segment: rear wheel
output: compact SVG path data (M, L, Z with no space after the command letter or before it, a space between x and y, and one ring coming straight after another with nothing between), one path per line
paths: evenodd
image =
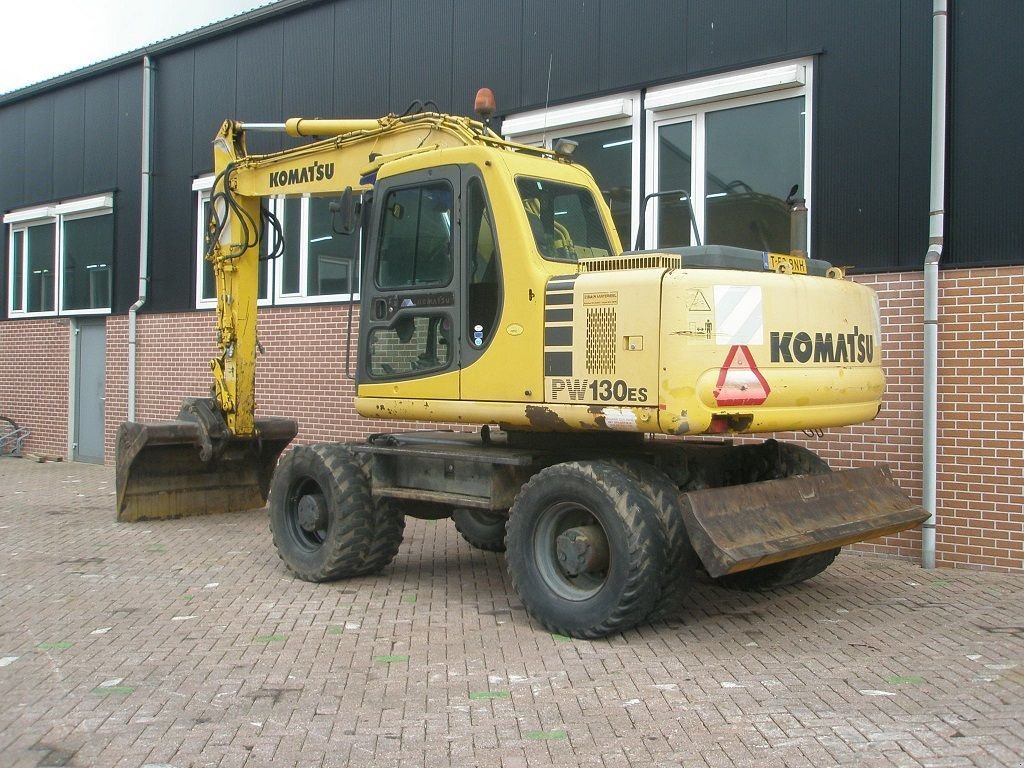
M511 510L507 527L508 567L513 585L530 614L549 630L576 637L593 638L628 629L646 617L657 602L666 556L666 541L654 505L625 471L604 462L572 462L549 467L536 474L520 491Z
M487 551L502 552L506 551L505 537L508 514L489 510L458 508L452 514L452 519L457 529L463 538L475 548Z
M725 587L746 591L768 591L799 583L818 575L831 565L840 551L840 547L830 550L788 560L720 577L714 582Z
M663 530L667 545L664 571L661 580L660 595L650 616L665 619L676 618L697 576L698 558L690 542L679 501L679 489L661 470L641 461L627 461L616 464L627 471L639 484L640 489L645 493L656 511Z
M374 505L370 492L369 480L361 464L343 444L322 444L296 447L282 458L274 474L269 497L270 523L274 543L283 562L297 576L306 581L320 582L375 572L391 561L400 544L404 519L384 504Z
M799 583L818 575L832 564L842 548L836 548L720 577L714 580L719 586L746 591L767 591ZM803 475L828 474L831 470L827 463L811 451L800 446L786 443L778 443L777 476L782 478Z

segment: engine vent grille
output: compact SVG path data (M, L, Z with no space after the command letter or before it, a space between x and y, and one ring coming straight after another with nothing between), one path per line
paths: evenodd
M581 259L578 263L578 269L580 273L630 270L649 268L676 269L680 267L682 262L681 255L675 254L655 253L657 254L635 254Z
M595 307L587 310L586 365L588 373L612 375L616 370L616 363L617 315L614 307Z

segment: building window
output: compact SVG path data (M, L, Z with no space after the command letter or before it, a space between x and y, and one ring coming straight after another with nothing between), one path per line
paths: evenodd
M334 231L333 215L329 207L332 198L309 197L269 198L265 204L281 224L284 248L280 256L271 260L266 258L269 251L270 233L261 238L261 257L258 300L260 306L351 300L358 299L361 245L360 235L340 235ZM196 256L197 262L196 307L201 308L216 308L216 289L213 265L205 258L213 176L196 179L192 187L197 194Z
M113 225L113 200L110 194L11 212L3 218L9 229L8 312L10 317L109 313L111 305L111 278L114 250Z
M685 246L700 242L783 252L790 252L790 200L798 198L810 199L812 60L804 59L651 88L642 94L632 94L515 115L505 120L502 130L510 139L549 147L555 138L570 138L580 143L572 158L592 171L611 208L621 243L629 249L641 225L647 247ZM643 193L678 191L678 195L656 198L646 207L642 223L639 218ZM642 130L647 151L639 149Z
M790 202L797 197L809 199L811 61L802 60L650 89L644 102L647 137L652 156L644 172L648 191L682 190L683 194L653 200L644 224L647 242L663 247L693 244L698 232L702 242L786 253L790 251ZM692 206L696 233L691 224L688 200Z

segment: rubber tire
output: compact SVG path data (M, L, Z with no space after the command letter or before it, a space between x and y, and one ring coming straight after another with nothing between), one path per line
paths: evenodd
M817 576L830 566L840 552L841 547L824 551L720 577L712 581L717 585L743 591L765 592L796 584ZM783 468L782 477L831 473L831 469L825 461L808 449L790 443L778 443Z
M521 488L511 509L506 533L507 565L512 584L530 615L551 632L579 638L596 638L627 630L644 619L658 601L668 546L655 508L634 479L621 469L604 462L568 462L543 469ZM601 586L566 597L573 589L567 578L552 573L555 537L547 543L538 542L546 527L557 529L558 515L574 516L598 523L605 532L609 550L609 566Z
M505 542L507 514L485 510L458 508L453 511L451 516L456 528L464 540L477 549L494 552L506 552L506 546Z
M387 498L373 499L373 513L371 519L370 544L364 556L363 565L352 575L367 575L379 572L391 563L399 550L404 537L405 517L405 508L398 500ZM346 446L341 446L351 455L362 472L367 486L368 492L372 491L371 463L368 455L361 452L355 452Z
M346 446L339 444L296 446L282 457L274 474L269 495L270 526L274 544L282 561L300 580L322 582L364 574L382 558L378 547L374 547L375 511L366 474ZM314 532L305 531L299 524L297 517L300 498L316 493L322 496L326 514L326 527Z
M840 547L821 552L784 561L720 577L713 582L721 586L742 591L765 592L800 583L818 575L830 566L840 551Z
M690 541L679 500L680 491L664 472L642 461L625 461L617 464L635 478L657 512L667 544L665 566L661 579L660 595L649 618L673 619L677 617L695 581L699 563L698 557Z

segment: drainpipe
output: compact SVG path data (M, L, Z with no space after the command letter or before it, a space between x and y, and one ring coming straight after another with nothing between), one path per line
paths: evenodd
M929 245L924 264L924 391L923 414L924 447L923 456L923 504L930 517L922 526L922 568L931 569L935 567L937 471L938 349L939 267L943 249L945 178L947 73L948 21L947 0L934 0L933 13L933 40L931 168L929 235Z
M128 370L127 421L134 421L136 409L137 337L137 312L145 304L148 294L149 228L151 180L151 161L153 102L153 81L155 68L151 59L148 55L143 58L142 125L139 264L139 277L138 298L128 311Z

